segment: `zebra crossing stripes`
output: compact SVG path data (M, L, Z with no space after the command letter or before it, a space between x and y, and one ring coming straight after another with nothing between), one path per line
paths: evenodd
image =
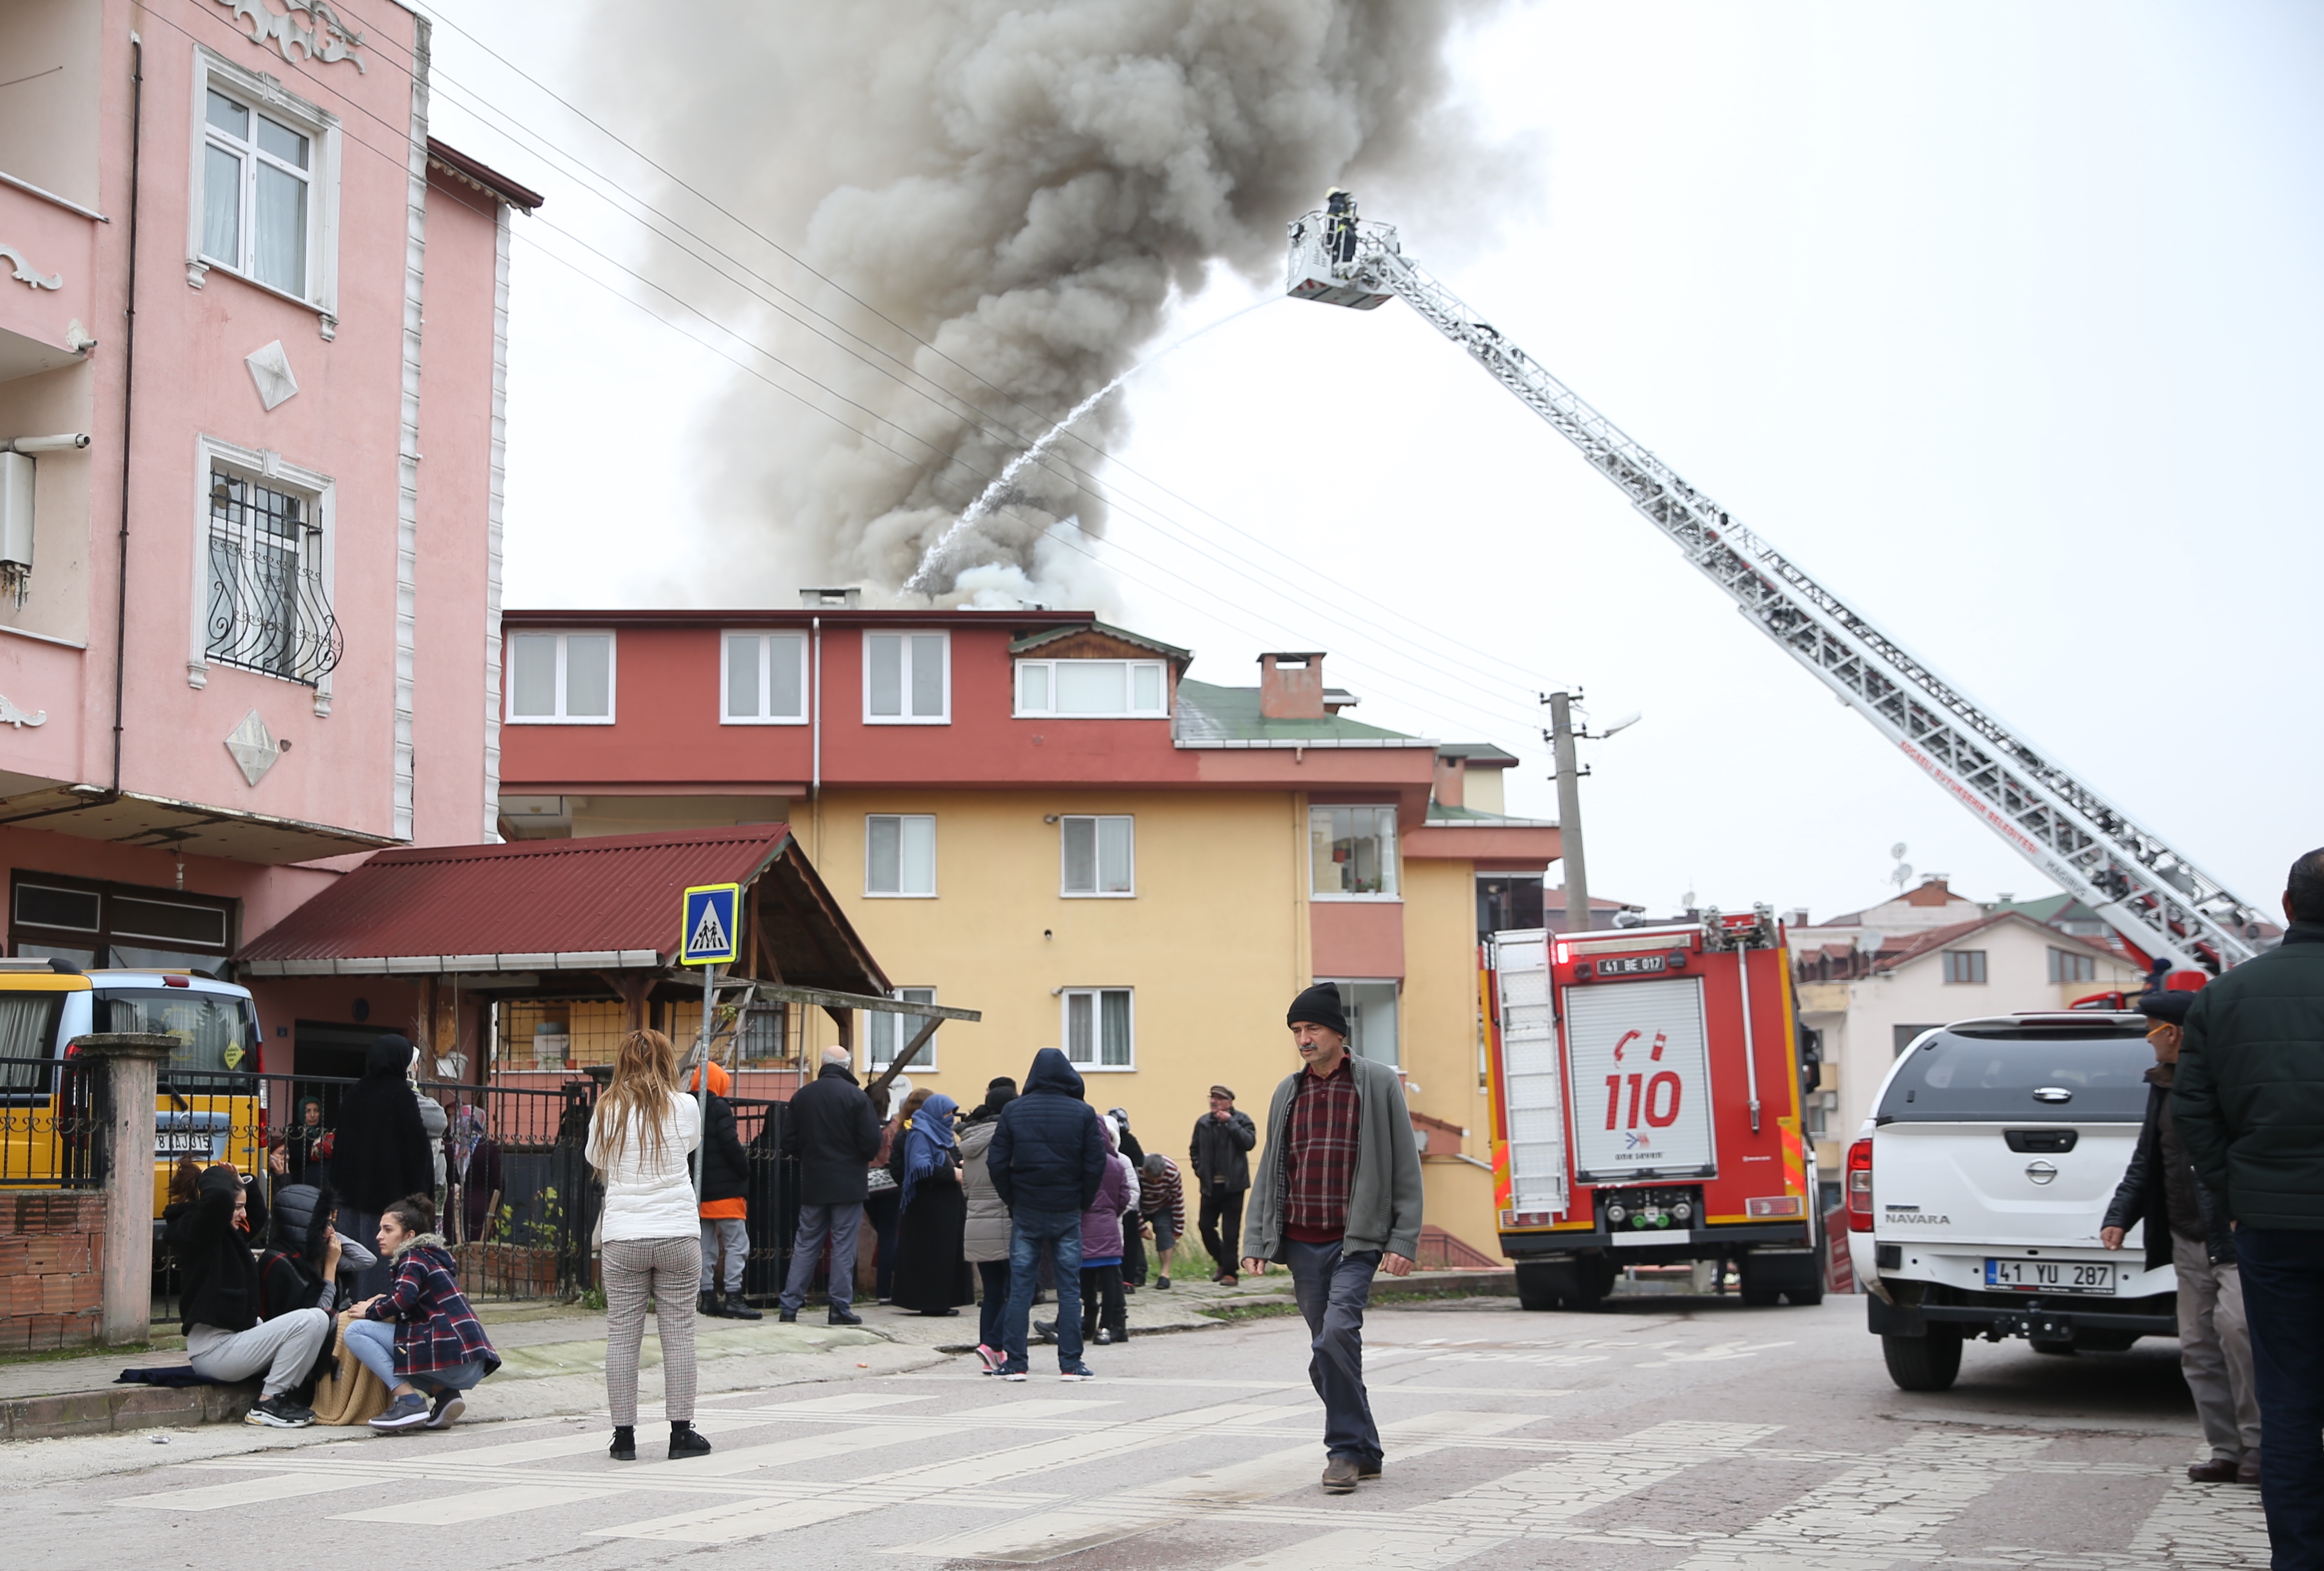
M1484 1521L1522 1531L1567 1520L1657 1484L1702 1463L1726 1459L1778 1431L1781 1426L1666 1421L1606 1445L1601 1455L1582 1454L1516 1472L1413 1510L1413 1514L1443 1517L1453 1522Z
M1367 1571L1429 1571L1507 1544L1508 1538L1429 1535L1345 1529L1326 1532L1251 1557L1229 1562L1220 1571L1342 1571L1351 1566L1362 1566Z
M601 1495L605 1491L578 1486L530 1483L515 1483L427 1499L400 1501L391 1505L337 1514L333 1520L401 1523L425 1523L430 1527L455 1526L526 1511L576 1503Z
M274 1474L223 1483L131 1497L115 1502L124 1507L178 1511L204 1511L279 1502L357 1486L374 1481L370 1474L297 1472Z
M1056 1557L1142 1533L1199 1512L1260 1502L1315 1483L1322 1468L1321 1448L1312 1441L1253 1458L1227 1460L1206 1469L922 1542L890 1547L882 1552L945 1558L1025 1563ZM1445 1412L1423 1415L1383 1427L1383 1437L1400 1464L1465 1437L1499 1434L1535 1421L1535 1414Z

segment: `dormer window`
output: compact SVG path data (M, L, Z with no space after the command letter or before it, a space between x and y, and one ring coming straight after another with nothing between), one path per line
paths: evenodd
M1024 717L1167 718L1166 665L1160 661L1065 660L1020 660L1016 662L1016 716Z

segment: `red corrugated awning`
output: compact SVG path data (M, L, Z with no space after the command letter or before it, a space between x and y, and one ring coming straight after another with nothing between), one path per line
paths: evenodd
M244 974L255 976L659 970L670 965L679 942L682 892L689 886L731 883L746 885L742 975L857 993L886 994L890 984L783 824L629 836L391 850L379 853L244 948L235 957Z

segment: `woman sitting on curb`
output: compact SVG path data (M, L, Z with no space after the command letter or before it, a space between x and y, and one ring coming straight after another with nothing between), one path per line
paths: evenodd
M355 1306L360 1317L346 1326L346 1342L352 1354L390 1386L392 1400L370 1427L385 1432L417 1427L447 1428L463 1413L466 1393L502 1363L456 1281L456 1262L435 1228L435 1207L427 1196L412 1195L390 1206L382 1215L377 1236L381 1252L393 1266L392 1290ZM420 1392L421 1386L434 1393L433 1407Z

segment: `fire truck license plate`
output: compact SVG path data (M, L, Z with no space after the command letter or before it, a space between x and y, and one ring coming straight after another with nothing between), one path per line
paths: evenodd
M2110 1262L2090 1262L1987 1258L1985 1264L1985 1280L1988 1287L2006 1291L2100 1294L2110 1295L2116 1293L2116 1266Z

